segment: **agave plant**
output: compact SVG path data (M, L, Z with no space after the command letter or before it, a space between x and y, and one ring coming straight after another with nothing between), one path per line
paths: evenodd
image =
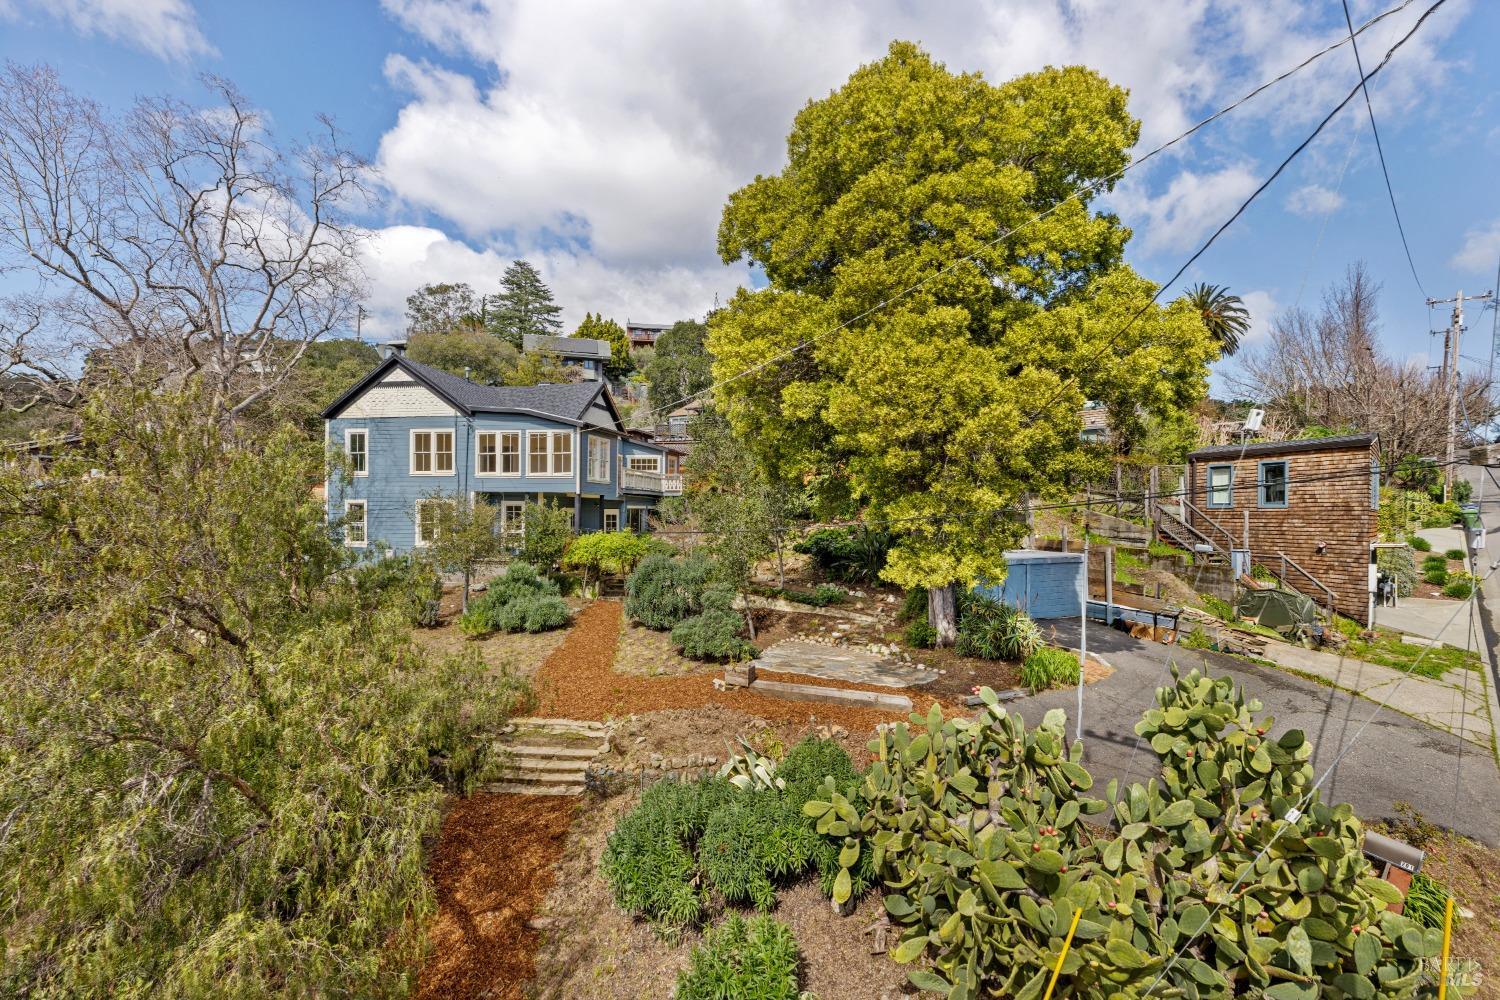
M757 753L753 747L742 738L736 738L742 750L736 754L731 746L729 757L718 773L719 777L726 779L733 785L743 791L765 789L784 790L785 782L775 775L776 763L773 759Z

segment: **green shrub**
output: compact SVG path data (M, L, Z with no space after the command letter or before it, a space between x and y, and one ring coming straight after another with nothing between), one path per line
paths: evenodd
M1455 548L1444 551L1444 558L1450 561L1464 561L1467 557L1465 550Z
M835 741L807 737L787 751L776 769L776 774L784 783L784 794L790 803L799 810L804 802L813 797L826 777L833 777L838 788L851 788L859 782L859 775L846 751Z
M1434 567L1425 571L1423 577L1426 582L1432 585L1441 587L1447 585L1449 576L1447 570L1443 568Z
M1203 628L1195 626L1189 633L1179 638L1178 643L1183 648L1202 650L1213 649L1214 642Z
M1429 552L1433 549L1430 541L1419 536L1413 536L1407 542L1413 550L1420 552Z
M712 812L737 794L729 783L719 778L693 782L659 781L646 790L639 804L622 818L608 838L600 867L612 890L616 903L627 911L640 915L663 929L681 928L700 922L707 897L707 886L699 879L694 850Z
M1475 578L1466 573L1456 573L1443 585L1443 592L1446 596L1463 599L1467 599L1473 594L1476 584Z
M733 913L718 927L705 936L704 943L692 950L689 968L679 973L674 996L679 1000L797 1000L799 955L790 928L768 916L757 916L747 919Z
M744 618L732 611L713 608L677 623L671 630L671 640L683 655L693 659L719 661L736 661L754 658L760 654L758 648L739 634L744 625Z
M1022 684L1034 692L1054 687L1076 685L1079 679L1080 665L1076 655L1070 651L1051 647L1042 647L1027 657L1022 666L1021 675Z
M1446 906L1450 893L1446 886L1439 881L1419 872L1413 878L1405 899L1403 914L1425 927L1442 930L1446 919ZM1456 906L1453 925L1456 931L1459 920Z
M522 535L520 553L522 559L533 565L549 569L553 568L562 557L573 534L572 510L556 504L527 502L523 508Z
M1451 495L1453 503L1461 505L1470 502L1473 496L1473 487L1472 483L1464 479L1456 479L1453 485Z
M1421 566L1423 572L1434 569L1447 569L1447 560L1442 554L1431 554L1423 558Z
M597 575L604 573L629 574L647 555L660 551L664 543L645 535L626 530L609 532L601 531L579 535L569 543L562 559L563 567L584 570L586 575L590 570Z
M915 648L931 648L935 646L938 638L936 629L923 618L909 622L905 630L904 636L907 644Z
M349 580L362 608L371 609L383 602L400 609L409 624L430 628L438 625L442 588L440 576L428 561L408 555L400 556L384 555L377 558L359 562L349 570Z
M625 613L633 620L648 627L661 630L670 629L684 620L702 612L704 591L708 588L714 565L708 558L697 554L677 559L664 554L654 554L645 558L631 574L626 583Z
M562 627L568 623L568 610L559 593L559 586L550 579L540 576L530 564L518 562L511 564L503 575L490 582L485 593L470 603L469 608L459 620L459 628L469 635L483 635L496 631L517 632L521 631L538 632Z
M821 839L800 813L800 805L793 807L777 789L742 790L710 814L699 845L698 860L708 883L732 904L750 903L763 912L774 907L776 882L807 870Z
M1419 578L1419 574L1412 550L1408 548L1384 548L1377 550L1377 565L1380 572L1395 579L1397 597L1410 597Z
M793 547L795 551L811 556L815 566L834 579L855 583L875 583L885 566L888 551L892 541L890 533L860 528L840 528L818 528Z
M960 601L956 651L962 655L990 659L1024 660L1044 644L1041 630L1030 617L1023 612L987 596L969 593Z
M906 590L898 617L898 621L927 620L929 603L927 590L918 588Z

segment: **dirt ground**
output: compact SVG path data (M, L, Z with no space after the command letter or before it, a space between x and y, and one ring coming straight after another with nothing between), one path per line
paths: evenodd
M631 793L584 808L570 834L557 870L555 886L542 906L542 921L547 925L536 950L536 977L526 992L534 1000L639 1000L667 997L701 935L692 931L673 943L660 938L648 925L619 910L597 865L607 837L621 815L635 804L639 796ZM838 917L814 881L805 881L780 892L774 915L791 927L804 961L802 987L823 1000L866 1000L901 997L906 969L883 956L869 954L870 938L859 932L879 917L883 908L877 893L868 894L851 917ZM717 923L721 914L714 913L710 922Z
M479 794L455 801L444 822L429 868L438 899L438 913L429 928L431 953L420 974L416 996L421 1000L521 1000L521 985L531 979L538 932L527 927L554 882L554 862L562 853L576 805L575 800L561 797Z
M1481 998L1500 997L1500 851L1492 850L1465 838L1442 832L1427 844L1423 872L1446 885L1454 895L1456 906L1471 911L1472 916L1461 913L1450 951L1454 958L1478 960L1483 976L1477 996Z
M700 673L712 674L721 670L719 666L690 659L679 654L670 637L670 632L654 630L627 622L622 625L615 655L614 668L618 673L652 677L665 676L679 676Z

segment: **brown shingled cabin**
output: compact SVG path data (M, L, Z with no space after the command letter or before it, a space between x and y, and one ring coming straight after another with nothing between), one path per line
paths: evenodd
M1380 469L1376 436L1364 434L1203 448L1187 456L1187 518L1194 528L1225 550L1249 548L1253 562L1283 576L1284 582L1325 608L1331 601L1337 612L1368 625L1371 546L1377 539Z

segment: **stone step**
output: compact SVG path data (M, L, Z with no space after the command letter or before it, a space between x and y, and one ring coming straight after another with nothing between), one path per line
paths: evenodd
M562 746L554 746L535 744L511 744L501 741L497 745L508 754L517 757L533 757L563 759L590 760L600 755L602 748L572 745Z
M483 785L483 791L494 794L510 794L564 796L574 796L583 794L585 788L583 784L556 784L544 785L502 781Z
M561 761L533 758L507 761L501 768L501 773L508 776L525 774L532 775L542 774L564 776L577 776L581 779L587 770L589 763L578 761Z
M506 729L517 728L540 728L557 730L595 732L602 734L605 730L603 723L591 720L553 719L534 717L512 718Z
M868 707L900 712L911 712L913 703L908 696L869 691L770 681L757 679L749 688L754 692L791 700L820 702L857 707Z

